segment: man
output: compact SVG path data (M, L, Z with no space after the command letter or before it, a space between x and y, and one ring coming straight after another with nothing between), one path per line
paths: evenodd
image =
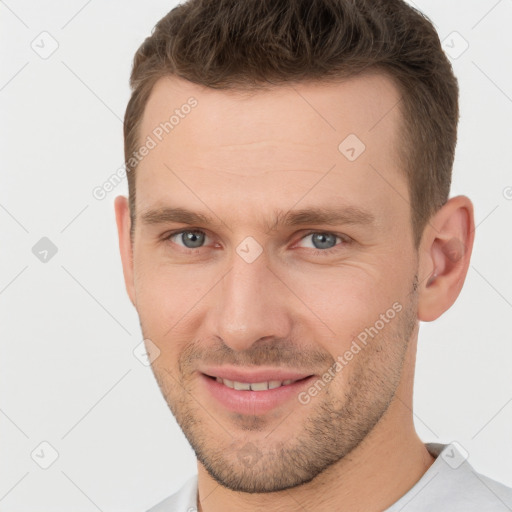
M426 18L400 0L189 0L166 15L136 53L131 79L133 92L125 115L125 150L130 198L117 197L115 207L126 287L138 314L152 367L164 397L198 458L198 473L177 493L150 510L154 511L392 511L512 511L512 490L475 472L456 445L424 444L415 433L412 410L413 380L419 321L433 321L450 308L460 293L469 265L475 229L472 203L465 195L448 199L458 120L458 85L434 28Z

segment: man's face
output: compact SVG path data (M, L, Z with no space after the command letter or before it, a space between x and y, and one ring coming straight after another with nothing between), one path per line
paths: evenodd
M141 145L149 136L157 143L138 165L136 183L136 217L133 251L133 274L128 270L129 292L139 314L143 335L161 351L152 364L161 391L199 459L213 479L234 490L250 492L274 491L306 483L359 445L386 412L400 383L406 350L417 334L417 254L413 247L407 184L398 164L399 92L383 75L366 75L337 84L303 84L266 90L250 95L205 89L177 78L162 78L155 86L144 113L140 134ZM292 379L300 381L269 390L235 390L211 377L235 374L242 383ZM171 218L160 213L167 208L178 208L211 218L211 222ZM294 213L313 209L344 214L331 222ZM180 108L180 119L168 134L156 128ZM192 95L198 103L192 108L181 108Z

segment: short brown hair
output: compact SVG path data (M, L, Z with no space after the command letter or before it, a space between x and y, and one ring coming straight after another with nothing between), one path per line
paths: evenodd
M132 232L135 222L135 165L129 165L130 155L137 150L140 124L144 109L154 84L161 77L175 75L194 83L217 89L256 90L266 86L309 81L328 82L350 77L368 69L385 73L394 81L401 95L399 107L402 114L400 160L408 181L412 228L416 249L428 219L448 200L457 134L458 110L458 83L435 29L427 17L401 0L189 0L173 9L160 20L135 54L130 81L132 94L126 110L124 125L125 159L128 178Z

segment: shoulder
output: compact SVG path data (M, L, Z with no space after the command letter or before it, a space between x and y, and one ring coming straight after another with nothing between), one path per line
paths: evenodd
M446 511L455 512L510 512L512 508L512 489L488 477L477 472L466 459L466 453L458 443L452 443L448 445L429 443L426 447L436 460L415 486L411 489L386 512L394 512L399 510L403 512L430 512L434 510L438 512Z
M179 490L150 509L146 512L197 512L197 475L194 475L187 480Z
M508 487L503 484L477 472L472 469L474 478L474 488L470 494L474 500L481 504L480 507L486 506L485 510L492 511L512 511L512 488Z

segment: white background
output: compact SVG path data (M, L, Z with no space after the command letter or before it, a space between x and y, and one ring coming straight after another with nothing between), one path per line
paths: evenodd
M151 2L82 0L62 1L0 0L1 45L0 88L1 123L0 250L0 355L0 511L143 511L176 490L196 469L194 455L161 396L150 369L142 365L131 352L142 341L137 315L125 292L114 220L113 197L128 192L124 182L100 202L91 191L110 177L123 163L122 120L129 95L128 80L133 54L155 24L177 2L157 0ZM512 487L512 382L511 378L512 260L512 146L510 122L512 118L512 0L480 0L476 1L416 0L415 5L428 15L450 47L461 90L461 115L452 194L466 194L474 201L477 227L473 259L463 291L455 305L436 322L421 325L415 391L415 421L423 441L449 442L456 439L469 453L469 461L479 471ZM60 454L56 462L44 471L29 455L45 440ZM42 31L47 31L60 46L45 60L31 48L32 41L41 46ZM59 251L45 264L31 250L42 237L48 237ZM459 57L465 41L470 45Z

